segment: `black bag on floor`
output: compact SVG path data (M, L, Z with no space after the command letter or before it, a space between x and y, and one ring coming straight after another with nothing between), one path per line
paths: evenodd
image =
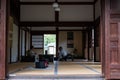
M46 60L40 60L40 61L35 63L35 67L38 68L44 68L48 67L48 61Z

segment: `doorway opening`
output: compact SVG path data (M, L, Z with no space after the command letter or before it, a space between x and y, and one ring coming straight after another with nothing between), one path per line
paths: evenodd
M86 23L84 24L84 22L82 24L84 24L84 25L78 26L79 24L76 19L78 19L78 22L81 20L81 18L79 19L79 17L70 17L70 15L68 15L68 16L63 14L60 14L60 18L62 23L62 19L67 18L65 24L64 24L64 20L63 20L63 26L60 27L58 27L58 36L54 34L46 34L49 30L56 32L56 27L52 27L48 25L49 27L43 27L45 25L46 26L46 24L45 23L48 23L49 24L49 22L42 22L42 20L40 20L41 22L40 24L42 24L43 26L40 25L41 27L38 27L39 23L36 24L37 25L37 27L33 27L32 28L27 26L20 29L21 34L20 39L20 50L18 50L19 53L21 54L17 55L17 51L11 53L12 55L11 57L9 56L11 59L10 60L12 60L12 64L9 64L9 70L11 70L11 71L9 71L10 76L31 76L31 75L34 75L35 76L45 75L45 76L52 76L56 75L57 72L57 75L73 75L73 76L80 75L82 74L87 75L102 75L102 66L101 66L101 55L100 55L100 25L99 25L99 19L98 18L96 18L96 21L98 20L98 24L94 26L89 26L89 23L87 23L87 20ZM22 58L24 58L24 60L28 59L29 60L26 53L26 50L29 50L32 43L34 43L34 47L36 48L36 53L46 55L46 54L51 55L51 54L54 55L54 58L56 53L57 52L56 47L62 46L66 51L68 54L72 54L72 56L74 56L74 60L72 61L70 56L67 61L60 61L58 67L57 67L57 71L54 71L55 70L55 64L54 64L54 61L49 63L49 66L46 68L45 69L37 69L35 68L35 65L33 61L32 62L25 62L25 61L21 62ZM18 28L16 29L17 26L16 25L13 25L15 28L13 29L13 33L14 34L12 38L12 42L14 42L14 44L12 43L12 46L11 46L13 48L14 45L14 49L12 49L14 51L14 49L16 49L17 48L17 43L19 44L19 42L17 42L16 45L15 42L16 40L15 40L17 36L16 32L17 33ZM75 15L78 13L79 14L79 10L80 9L81 5L77 7L71 5L72 9L74 9L74 7L77 13L75 13ZM89 5L85 5L82 8L85 8L84 10L89 11L87 8L90 8L92 12L93 5L90 5L90 7L89 7ZM85 19L91 19L91 17L89 17L89 15L91 16L93 16L92 13L88 15L88 14L84 16L85 17ZM28 10L34 9L35 7L31 8L31 9L27 9L27 8L30 8L25 6L22 6L21 9L23 8ZM32 42L32 36L31 35L33 34L34 35L33 38L35 38L35 41L34 42ZM63 6L63 9L65 7L66 10L63 10L63 11L66 11L70 9L67 9L67 7L66 6ZM72 20L73 22L69 22L69 20L67 21L67 19L69 19L69 18L74 20ZM33 19L33 17L37 16L32 14L33 17L29 16L29 18ZM58 37L58 43L59 43L59 45L56 45L57 40L56 37ZM43 14L39 15L41 17L40 19L43 19L45 16L44 17L40 15L43 15ZM54 19L52 19L47 16L47 18L45 18L46 20L47 18L51 19L52 22ZM20 61L19 63L17 62L17 57L20 59L18 61ZM15 69L14 66L19 66ZM40 6L40 10L42 8L42 6ZM101 16L97 13L98 16L96 17ZM71 26L71 23L73 23L73 26ZM53 22L50 23L51 26ZM25 56L25 58L20 56ZM24 10L24 13L25 13L26 10ZM46 30L46 33L43 32ZM38 40L39 44L38 43L36 43ZM80 12L80 14L84 15ZM83 16L79 16L83 18ZM34 19L38 19L38 18L34 18ZM86 24L88 24L87 26L85 26ZM46 5L43 8L47 8L45 7ZM65 26L64 25L67 25L67 27ZM98 2L98 4L101 4ZM44 10L47 10L47 9L44 9ZM68 14L69 14L69 11L68 11ZM67 12L65 12L65 14L67 13ZM25 18L25 15L23 19ZM98 8L97 10L99 10ZM52 18L54 18L54 16ZM26 23L26 25L28 24ZM75 26L77 26L76 28ZM38 39L36 40L36 38ZM26 8L23 7L26 7ZM101 13L98 11L98 12ZM27 14L26 17L28 14ZM92 19L93 22L93 19ZM95 43L95 44L92 44ZM15 61L15 64L14 61ZM37 8L38 8L39 6ZM33 23L34 24L34 22ZM19 41L19 39L18 40Z
M50 54L55 56L56 54L56 34L44 34L44 53L45 55Z

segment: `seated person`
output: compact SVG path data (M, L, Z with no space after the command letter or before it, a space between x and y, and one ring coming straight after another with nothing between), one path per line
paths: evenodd
M73 56L75 57L79 57L78 50L75 48L73 51Z
M35 56L35 62L39 62L39 57L37 53L35 53L35 50L33 46L31 46L30 55L31 57Z
M66 62L67 60L67 52L61 47L60 46L58 52L59 56L59 60L64 59Z

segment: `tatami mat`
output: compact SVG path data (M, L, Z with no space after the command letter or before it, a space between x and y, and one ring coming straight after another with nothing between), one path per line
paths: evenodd
M73 74L71 75L84 74L101 74L97 72L94 71L94 70L87 68L90 66L88 65L85 66L80 63L79 65L79 63L67 62L62 62L60 63L59 64L58 71L58 75L69 75ZM86 68L86 66L87 66L87 67ZM101 69L101 68L100 67L100 69Z
M94 74L92 75L97 74L101 74L101 67L100 63L83 62L76 62L68 61L66 62L62 61L64 62L59 62L58 65L57 75L74 75L89 74ZM48 68L44 69L35 68L34 63L16 63L14 64L10 64L9 67L9 71L10 75L16 75L14 76L21 75L55 75L54 63L50 63Z

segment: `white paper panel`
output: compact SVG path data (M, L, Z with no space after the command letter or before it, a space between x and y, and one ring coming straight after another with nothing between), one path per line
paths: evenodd
M12 62L16 62L17 61L18 51L18 45L17 47L18 41L18 26L14 24L13 25L13 33L12 37L13 35L12 46L11 51L12 49L11 54L11 60Z
M60 21L93 21L93 5L62 5L64 6L60 6L61 10L59 16L60 14Z
M32 38L32 45L36 48L42 48L43 46L43 36L39 35L39 36L34 35L36 36L33 35Z

